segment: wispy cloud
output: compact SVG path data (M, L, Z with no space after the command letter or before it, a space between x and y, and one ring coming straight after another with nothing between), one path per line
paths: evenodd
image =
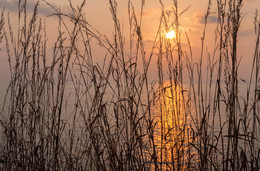
M247 30L242 30L238 32L238 36L245 37L252 35L253 35L254 31L254 29L245 29Z
M18 2L15 0L1 0L0 2L0 6L10 12L17 12L18 8ZM40 15L44 15L45 16L49 15L53 13L53 10L47 5L43 3L40 3L40 6L38 8L38 12ZM34 9L36 2L35 0L28 0L27 3L27 8L28 12L32 12ZM25 0L22 0L22 5L24 1Z
M195 21L199 24L204 24L205 22L205 13L203 13L199 11L195 13L193 17L194 20L192 21ZM207 23L210 24L218 23L218 17L216 15L212 14L210 15L209 15L207 19Z

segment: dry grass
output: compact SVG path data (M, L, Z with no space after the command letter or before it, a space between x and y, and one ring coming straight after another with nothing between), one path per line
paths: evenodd
M114 24L113 39L109 39L95 29L87 22L83 8L87 1L83 1L81 6L76 7L69 1L72 13L68 14L63 13L50 4L59 23L58 35L51 54L47 52L48 44L45 24L38 14L38 2L32 15L27 14L26 2L18 1L18 27L15 31L8 16L3 13L0 19L0 42L4 41L10 67L11 79L6 95L0 118L1 128L0 170L207 170L259 170L260 165L259 126L259 53L260 23L256 12L255 25L256 46L251 49L254 53L251 75L248 79L246 97L240 97L239 87L237 39L242 16L241 12L242 2L238 0L216 1L218 9L218 22L216 30L215 49L211 54L205 54L205 41L207 37L207 21L211 11L212 2L209 0L208 8L205 15L205 24L201 42L201 54L198 62L194 62L192 48L187 33L185 41L180 30L180 18L183 11L179 11L177 0L173 0L173 16L167 16L161 1L161 19L153 46L148 53L144 46L141 21L144 5L142 0L141 14L139 19L130 0L128 4L128 12L130 33L129 38L129 54L126 49L125 40L117 12L117 0L110 0L109 5ZM98 64L94 62L95 55L92 51L92 44L97 42L107 52L103 62ZM152 60L157 61L157 80L148 76ZM177 34L174 42L164 37L162 33L172 27ZM190 51L184 51L182 45L187 40ZM184 76L188 76L189 84L184 83ZM169 21L169 17L173 17L173 21ZM205 59L208 66L203 65Z

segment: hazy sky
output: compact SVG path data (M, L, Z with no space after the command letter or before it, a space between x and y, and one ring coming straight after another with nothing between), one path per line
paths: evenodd
M189 10L183 15L180 22L183 29L187 32L190 37L194 52L198 54L200 47L200 38L202 34L203 20L208 4L208 0L179 0L179 8L182 10L190 6ZM243 11L245 15L240 29L238 51L241 56L248 56L241 61L241 67L245 68L251 64L251 60L245 60L251 57L253 52L254 38L253 22L256 8L260 11L260 0L244 0L244 4ZM89 23L101 32L107 35L112 35L113 29L112 19L109 8L109 0L87 0L84 9L86 13L86 17ZM159 0L145 0L145 6L142 24L143 36L148 48L154 38L157 28L161 10ZM209 18L209 20L206 44L208 47L209 51L213 49L212 43L214 39L214 31L216 27L216 16L213 12L217 12L215 6L215 0L213 0L212 9L212 14ZM129 28L128 26L127 5L128 0L118 0L118 12L125 35L126 39ZM13 23L16 23L15 17L17 17L17 0L0 0L0 8L5 7L5 11L10 13L10 17ZM7 59L4 48L1 50L0 67L0 80L7 81L9 70L7 63ZM50 40L56 36L57 27L52 23L57 23L53 17L48 17L47 22L48 36ZM68 0L46 0L56 7L60 7L64 11L69 11ZM52 9L40 0L41 4L39 12L42 17L47 16L52 13ZM161 0L165 5L165 9L170 11L173 3L172 0ZM137 14L140 10L141 0L132 0ZM35 0L28 0L28 8L32 9L35 2ZM75 6L80 4L83 0L71 0ZM253 50L248 51L249 48Z

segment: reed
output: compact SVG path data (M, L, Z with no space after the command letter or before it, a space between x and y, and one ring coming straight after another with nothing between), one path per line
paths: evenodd
M202 34L200 55L199 59L194 57L188 33L181 32L181 17L188 9L180 11L177 0L172 0L172 12L170 16L166 11L163 2L159 0L161 7L160 23L151 49L146 49L143 37L142 18L146 1L141 2L140 16L130 0L128 2L129 35L124 35L121 23L118 17L117 0L109 0L109 7L114 24L113 37L110 39L95 28L86 20L83 7L88 3L84 0L80 6L74 6L73 1L68 1L71 13L65 13L49 3L43 2L54 10L52 16L58 19L57 38L52 47L48 41L45 22L38 14L39 0L35 5L33 13L29 14L27 10L27 1L18 1L18 28L13 28L8 13L3 11L0 20L0 42L4 47L10 68L10 81L0 115L1 134L0 157L0 170L207 170L259 170L260 164L259 124L259 57L260 21L256 11L255 20L255 46L250 50L255 52L252 61L252 70L247 82L243 80L247 87L246 96L242 96L240 91L239 58L237 47L239 29L243 16L241 10L244 2L240 0L216 0L218 21L216 26L215 47L213 52L206 52L207 28L213 0L209 0L205 15L205 22ZM107 53L102 62L96 63L93 45L98 43ZM164 33L173 28L177 37L173 40L165 38ZM149 74L153 60L157 65L156 69L157 75L152 78ZM182 47L185 41L188 45L188 50ZM53 52L48 51L50 45Z

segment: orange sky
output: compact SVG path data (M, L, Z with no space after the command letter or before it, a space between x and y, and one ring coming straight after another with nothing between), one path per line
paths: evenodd
M208 4L208 0L179 0L179 8L182 10L190 6L189 10L182 16L180 21L182 25L183 30L187 32L190 38L195 55L199 53L201 38L203 27L203 20ZM109 0L87 0L86 6L84 8L88 22L97 29L108 36L108 37L112 35L113 29L112 19L109 8ZM252 56L253 51L248 52L248 49L254 45L254 36L253 29L254 13L257 8L260 12L260 0L245 0L243 9L245 16L240 29L238 51L241 56ZM144 41L147 43L146 47L148 47L154 39L157 28L161 10L159 0L146 0L145 5L142 23L143 37ZM209 51L213 50L214 31L216 27L216 16L213 12L217 12L215 6L215 0L213 0L212 10L213 14L210 16L206 38L206 44ZM128 0L118 0L118 15L125 34L126 41L128 37L127 33L129 30L128 26L127 5ZM17 6L17 0L0 0L0 8L5 7L6 12L10 12L11 20L16 21L15 19ZM5 73L8 72L7 58L5 58L2 50L0 61L0 79L4 80L8 80L8 79ZM51 42L53 38L53 41L56 34L57 28L53 23L57 23L54 18L47 18L47 22L48 36ZM68 11L68 0L46 0L57 7L59 6L64 11ZM41 16L46 16L52 11L49 7L45 6L43 1L41 7L40 12ZM140 4L141 0L132 0L137 14L140 10ZM251 60L244 58L241 62L241 67L245 68L249 65L251 65ZM165 9L169 11L171 10L172 0L161 1L165 4ZM72 0L75 5L80 4L83 0ZM28 0L28 4L33 4L36 0Z

